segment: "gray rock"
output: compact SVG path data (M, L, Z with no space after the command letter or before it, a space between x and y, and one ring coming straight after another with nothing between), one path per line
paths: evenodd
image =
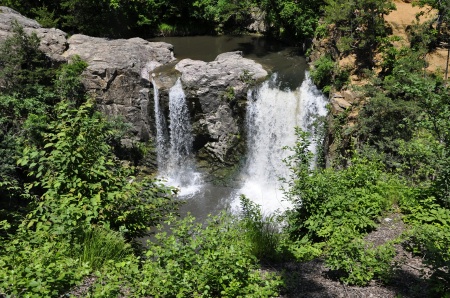
M230 164L236 162L236 150L243 140L239 136L244 135L243 128L245 109L246 95L248 88L259 80L266 78L267 73L261 65L249 59L243 58L241 52L230 52L221 54L212 62L207 62L185 59L179 62L175 67L181 74L181 78L187 97L190 101L195 114L193 126L195 136L201 136L205 145L199 150L204 149L212 160Z
M152 134L151 119L153 115L148 107L150 103L149 74L154 68L173 61L172 45L161 42L149 42L139 38L111 40L86 36L77 34L68 39L69 49L62 55L70 59L75 55L79 56L90 65L83 74L83 83L90 94L96 98L100 110L108 116L121 116L124 120L132 125L132 139L144 141L148 140Z
M40 39L40 49L53 61L58 63L65 62L65 58L60 55L67 49L67 44L66 40L67 34L61 30L52 28L52 29L43 28L38 22L25 17L9 7L0 6L0 42L6 39L12 32L12 25L15 20L24 30L27 34L37 33L36 34Z
M0 37L7 36L11 30L11 25L13 21L17 21L19 25L25 28L32 28L37 29L43 27L36 21L30 19L22 15L16 11L10 8L4 6L0 6Z
M266 18L266 12L256 7L251 9L250 13L251 19L251 23L247 26L247 30L250 32L260 33L264 33L267 31Z
M34 32L40 39L40 45L39 49L42 51L52 60L59 63L62 63L68 61L62 55L66 50L68 46L67 39L67 34L59 29L51 28L41 28L35 29L29 28L25 28L25 32L29 33Z
M262 66L249 59L243 58L241 52L222 53L212 62L197 61L185 59L176 64L175 69L171 62L175 61L171 45L163 42L149 42L139 38L112 40L91 37L77 34L67 39L67 34L60 30L43 28L38 22L29 19L6 7L0 7L0 43L11 33L11 22L16 19L27 33L35 32L41 40L40 47L52 61L59 63L66 62L77 54L90 65L83 74L83 83L89 94L95 98L101 111L108 116L120 116L131 125L131 136L127 139L122 140L122 144L132 144L137 141L145 141L155 136L153 90L150 81L150 74L154 75L153 80L160 91L164 114L168 116L168 91L180 75L186 93L192 118L196 149L210 162L218 162L222 164L232 164L236 162L244 141L241 136L245 135L243 129L246 101L246 94L249 87L266 77L267 73Z

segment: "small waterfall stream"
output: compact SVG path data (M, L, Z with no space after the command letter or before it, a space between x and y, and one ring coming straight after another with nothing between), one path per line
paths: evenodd
M191 122L184 92L180 78L175 84L169 91L169 141L167 135L167 126L163 115L161 112L159 102L159 92L154 81L155 113L157 136L157 148L159 176L166 179L169 185L180 188L179 196L188 196L197 192L200 188L201 176L196 170L192 149L193 141Z
M289 171L283 161L291 152L283 149L284 146L293 146L296 140L295 131L295 126L314 133L314 128L313 124L317 117L326 115L326 99L315 86L307 73L305 79L300 87L295 90L280 90L277 85L277 75L273 75L271 79L262 84L258 89L249 91L248 96L247 117L246 122L248 134L248 157L243 172L244 183L237 194L244 194L262 207L263 212L271 213L277 209L285 209L290 207L289 202L283 201L282 185L278 177L289 178ZM239 208L239 199L235 198L232 204L232 209ZM311 144L311 152L316 152L316 144Z
M167 158L165 155L168 150L169 146L168 141L168 134L166 121L161 109L160 105L159 90L154 79L152 81L154 92L154 109L155 113L156 135L157 162L158 168L160 171L164 171L167 163Z

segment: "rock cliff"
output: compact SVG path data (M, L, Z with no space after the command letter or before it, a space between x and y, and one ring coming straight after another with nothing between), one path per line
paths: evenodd
M95 97L100 110L107 116L120 116L127 122L132 124L131 132L133 136L131 140L147 141L151 138L152 130L151 119L153 115L151 107L149 111L151 89L148 75L150 71L157 67L170 62L174 60L171 45L166 43L152 43L139 38L112 40L91 37L77 34L67 39L68 49L62 56L69 58L75 55L80 56L89 65L83 76L83 81L88 93Z
M187 59L180 61L175 67L181 74L181 78L187 97L192 103L195 111L194 134L196 138L196 144L207 152L209 156L223 163L234 163L233 151L238 147L244 134L243 127L245 102L247 98L247 90L250 85L266 77L267 73L260 65L249 59L243 58L241 52L222 53L213 61L209 63Z
M240 52L223 53L211 62L196 61L187 59L177 62L173 55L173 45L161 42L149 42L139 38L111 40L77 34L68 38L67 34L61 30L44 28L38 23L23 16L8 7L0 7L0 42L12 33L12 22L16 21L28 33L34 32L41 39L40 48L54 63L65 63L77 54L90 65L83 74L83 82L89 94L95 97L100 110L107 116L120 116L131 125L131 136L122 142L127 146L135 142L153 139L156 134L154 115L153 87L159 89L164 112L168 117L168 91L179 76L181 78L189 105L194 135L194 149L202 160L208 164L213 163L224 165L236 164L240 154L244 149L244 120L247 91L249 87L267 76L267 72L260 65L249 59L243 58Z

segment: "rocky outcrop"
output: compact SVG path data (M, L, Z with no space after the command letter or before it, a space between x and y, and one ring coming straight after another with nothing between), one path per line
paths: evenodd
M120 116L126 122L131 124L130 136L123 143L128 145L136 141L146 141L156 136L153 94L152 87L160 90L161 103L168 117L168 91L180 76L188 102L191 114L194 138L194 149L207 163L230 164L236 163L239 154L244 148L244 119L248 88L268 75L261 65L243 57L241 52L222 53L212 62L197 61L185 59L177 63L173 56L172 45L161 42L149 42L139 38L111 40L76 34L67 39L67 34L57 29L42 28L40 24L21 15L15 11L6 7L0 7L0 42L12 33L14 19L28 33L36 33L41 40L40 47L53 62L60 63L70 61L76 54L89 64L83 75L83 83L89 94L95 98L101 111L108 116Z
M197 61L189 59L185 59L179 62L175 67L181 74L181 79L188 99L194 112L194 121L193 125L196 149L205 154L207 158L211 158L222 163L236 163L236 154L243 140L241 136L246 135L243 131L243 124L245 111L246 93L249 86L266 77L267 73L260 65L249 59L243 58L241 52L231 52L219 55L214 61L210 62Z
M22 27L27 34L36 33L40 40L40 48L53 62L60 63L67 61L62 55L67 48L68 45L66 40L67 34L59 29L51 28L44 28L37 22L23 16L11 8L0 6L0 43L8 36L12 34L14 21L15 22Z
M152 108L148 108L150 101L149 95L150 91L149 73L157 67L170 62L174 60L172 52L172 45L160 42L149 42L139 38L112 40L91 37L77 34L68 39L69 48L63 55L68 58L78 55L90 65L83 74L83 80L85 87L90 94L96 98L100 110L107 116L119 116L132 125L131 131L132 137L127 141L138 140L145 141L150 139L152 130L150 121L153 117Z
M82 35L74 35L68 39L66 33L58 29L43 28L38 22L27 18L7 7L0 7L0 42L13 33L13 23L17 22L28 34L35 33L40 39L40 49L55 63L65 62L75 55L79 56L90 65L83 74L83 82L88 92L95 97L100 109L108 116L120 116L127 122L131 124L131 137L124 142L127 143L137 140L147 141L151 135L151 115L148 110L150 85L148 75L153 69L174 60L171 45L166 43L151 43L139 38L114 40L110 40Z
M260 9L260 8L255 7L250 10L250 17L251 23L247 26L247 30L250 32L257 33L264 33L267 31L266 16L266 12Z

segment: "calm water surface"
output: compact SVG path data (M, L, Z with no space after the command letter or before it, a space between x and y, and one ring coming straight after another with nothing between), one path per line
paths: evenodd
M192 36L190 37L165 37L152 39L149 41L161 41L169 43L174 46L174 56L179 60L187 58L209 62L214 60L219 54L234 51L242 51L245 58L252 59L261 64L270 72L277 72L280 84L280 88L289 88L293 90L300 86L304 78L304 73L307 66L306 60L300 53L298 48L293 47L289 47L277 41L271 40L264 37L256 36Z

